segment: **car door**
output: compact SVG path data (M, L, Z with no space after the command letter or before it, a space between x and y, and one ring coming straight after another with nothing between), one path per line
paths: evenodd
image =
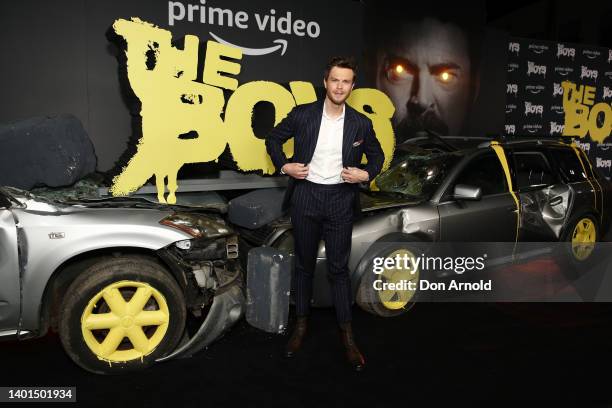
M474 156L467 162L447 188L438 205L440 220L441 240L449 242L515 242L517 229L517 207L516 202L509 190L505 172L496 153L491 149ZM471 201L465 200L458 200L453 197L454 187L459 184L480 187L482 192L482 197L478 200Z
M551 153L542 147L516 147L512 149L510 161L513 163L515 184L515 189L521 205L520 210L520 217L519 240L523 242L538 242L555 240L567 217L569 208L574 199L575 194L567 183L562 181L557 175L551 162Z
M18 329L18 325L20 308L20 290L19 269L16 225L9 206L9 201L0 193L0 336L10 334Z

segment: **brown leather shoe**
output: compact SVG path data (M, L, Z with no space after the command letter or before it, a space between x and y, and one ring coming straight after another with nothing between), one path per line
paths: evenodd
M358 372L362 371L365 367L365 360L363 356L359 350L355 342L352 330L351 323L349 322L340 324L340 333L342 342L345 348L346 356L347 360L353 369Z
M290 358L294 357L296 352L300 349L305 335L307 330L307 317L303 316L304 317L297 317L296 323L294 329L290 338L286 346L284 355L286 358Z

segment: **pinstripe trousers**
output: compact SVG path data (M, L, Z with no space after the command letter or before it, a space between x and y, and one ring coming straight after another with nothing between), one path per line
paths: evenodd
M355 192L352 185L343 183L331 185L317 184L304 180L297 182L291 198L292 208L291 217L294 231L295 249L295 299L297 316L307 316L309 313L314 273L319 243L322 238L325 242L325 247L328 277L331 287L338 323L351 322L352 293L348 265L350 255Z

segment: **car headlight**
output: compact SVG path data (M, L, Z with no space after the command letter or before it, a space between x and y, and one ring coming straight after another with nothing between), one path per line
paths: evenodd
M183 240L175 242L175 246L180 249L183 250L187 250L191 249L192 245L191 240Z
M163 219L159 222L160 224L180 230L190 235L195 238L199 238L203 237L210 238L215 238L224 236L230 234L230 229L221 219L217 219L200 214L182 213L175 213Z

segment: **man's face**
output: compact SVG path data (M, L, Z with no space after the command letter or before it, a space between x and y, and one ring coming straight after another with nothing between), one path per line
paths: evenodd
M398 143L413 136L415 132L427 129L443 134L457 134L461 130L468 110L471 103L470 98L470 63L467 39L463 31L455 25L442 23L432 19L426 19L420 22L404 26L396 40L377 52L377 87L389 96L396 109L393 119Z
M324 84L327 98L336 105L341 105L349 96L354 84L354 73L352 69L348 68L332 67L328 75L327 79L324 79Z

